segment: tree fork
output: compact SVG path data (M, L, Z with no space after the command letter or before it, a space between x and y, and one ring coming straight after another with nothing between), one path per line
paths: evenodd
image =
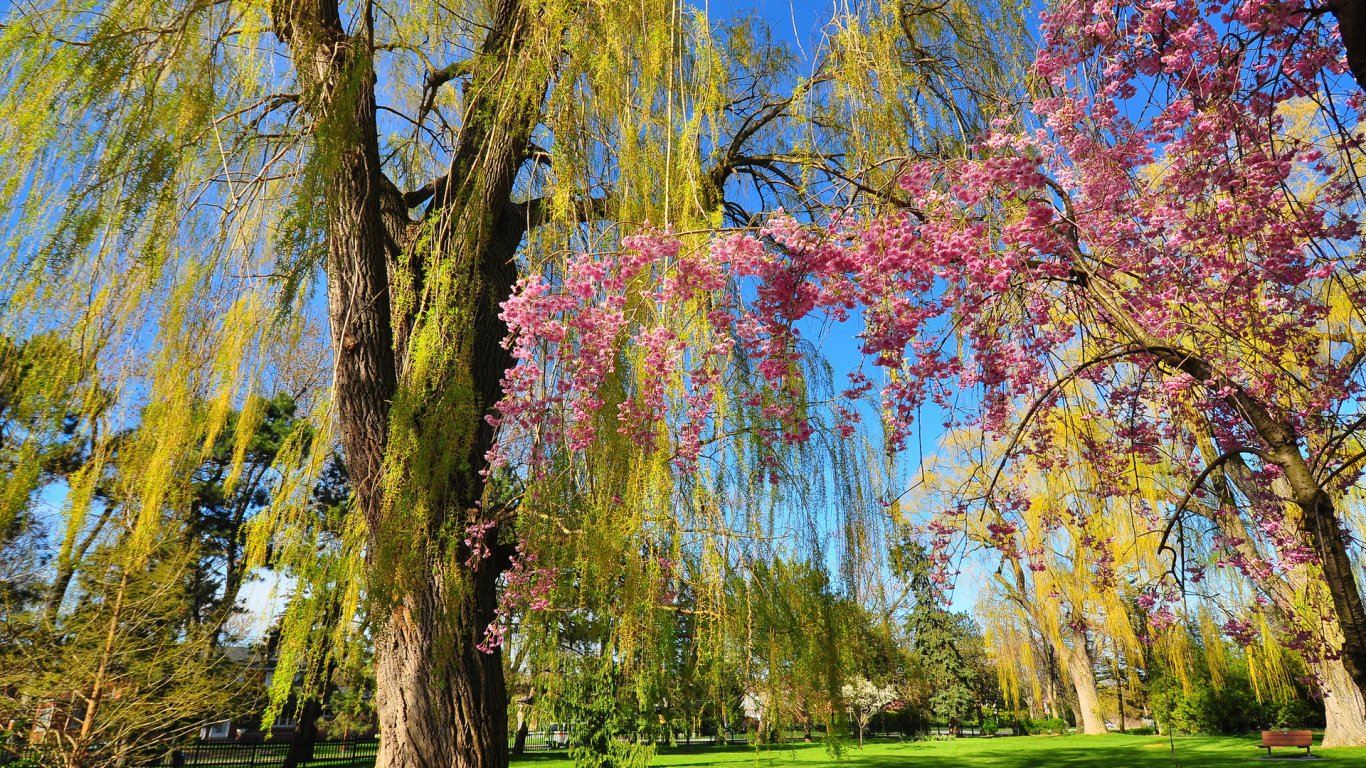
M106 685L112 658L128 584L128 569L125 565L122 571L107 629L98 666L91 687L91 692L77 737L72 742L71 757L68 763L69 768L83 768L87 761L87 753L93 738L94 728L103 699L103 692Z
M371 49L366 42L345 34L335 0L277 0L271 8L277 35L290 48L308 108L318 120L317 146L334 163L328 198L329 317L336 364L335 389L347 466L371 537L371 572L385 567L381 544L390 520L383 489L394 399L400 394L410 336L422 318L413 313L393 316L390 281L405 274L421 284L423 255L413 251L407 200L381 172ZM377 629L376 672L381 742L378 768L500 768L507 765L505 690L500 653L478 651L478 639L496 615L498 563L450 572L451 552L427 554L426 567L407 575ZM497 304L508 296L516 279L514 256L526 228L513 218L510 194L539 105L495 103L497 88L486 88L473 103L447 178L460 183L435 185L426 216L437 228L435 247L454 252L471 279L472 328L451 329L468 342L467 373L483 411L499 400L501 376L513 361L500 344L507 331L497 316ZM520 0L501 0L474 75L476 85L503 77L526 37L528 15ZM484 457L495 435L482 417L474 427L466 463L447 480L453 508L474 510L483 490ZM445 513L438 512L428 525L442 528ZM489 545L497 545L497 527L485 532Z

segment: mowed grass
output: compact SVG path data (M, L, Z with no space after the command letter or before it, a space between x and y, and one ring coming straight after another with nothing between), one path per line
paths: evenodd
M1176 737L1174 761L1171 743L1166 737L1112 734L1104 736L1041 736L911 742L867 742L861 750L851 742L842 759L829 756L822 744L786 744L782 746L661 748L652 765L661 768L765 768L783 766L798 768L888 768L903 766L919 768L1031 768L1035 766L1097 766L1101 768L1213 768L1233 765L1246 768L1253 762L1279 762L1259 760L1267 752L1253 747L1258 737ZM1321 750L1315 745L1314 754L1327 759L1315 763L1366 767L1366 747ZM565 751L513 757L513 764L522 768L573 768ZM1303 749L1277 749L1274 754L1285 758L1304 754Z

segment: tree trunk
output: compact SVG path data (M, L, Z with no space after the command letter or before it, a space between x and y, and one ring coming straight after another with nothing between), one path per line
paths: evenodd
M1326 723L1323 743L1332 746L1366 746L1366 703L1358 686L1339 658L1321 664L1318 671L1322 677ZM1296 610L1295 594L1310 588L1310 575L1304 566L1287 569L1284 576L1270 574L1257 583L1272 598L1272 603L1283 615L1285 621L1293 623ZM1256 562L1264 559L1239 515L1219 514L1219 510L1200 504L1192 504L1191 508L1218 526L1223 535L1245 559ZM1224 505L1232 508L1234 501L1228 483L1232 482L1252 497L1260 490L1251 480L1251 472L1240 459L1232 459L1228 465L1232 470L1223 475L1211 475L1210 484ZM1207 431L1201 430L1196 433L1207 463L1213 461L1217 455ZM1279 481L1273 491L1283 501L1291 494L1288 484Z
M1098 696L1094 671L1086 644L1085 632L1073 629L1072 634L1073 648L1059 647L1058 652L1065 660L1068 676L1072 682L1077 697L1078 713L1082 721L1084 733L1090 735L1100 735L1108 732L1099 708L1100 702Z
M1359 690L1366 690L1366 610L1363 606L1351 559L1346 547L1343 530L1330 496L1315 483L1310 487L1307 481L1296 482L1297 475L1308 475L1308 469L1301 460L1298 467L1302 472L1288 471L1287 475L1296 491L1296 499L1304 513L1300 530L1318 552L1324 579L1327 583L1337 617L1337 628L1341 636L1340 663L1347 677ZM1295 458L1299 459L1299 451L1295 449Z
M1083 284L1111 318L1119 330L1171 368L1187 374L1199 381L1215 381L1224 392L1222 399L1260 438L1267 450L1256 451L1266 462L1279 468L1290 491L1290 500L1300 509L1299 532L1318 555L1324 579L1332 599L1341 638L1340 653L1345 672L1360 690L1366 690L1366 611L1355 577L1342 526L1338 518L1332 497L1324 488L1301 448L1299 436L1291 423L1281 419L1236 381L1226 376L1206 360L1151 332L1127 312L1120 296L1110 285L1087 272L1081 250L1076 246L1074 267L1084 275ZM1239 448L1228 455L1237 456L1250 451Z
M1061 695L1058 689L1060 684L1056 649L1050 642L1047 646L1047 677L1046 696L1042 705L1047 719L1061 718L1062 710L1060 705Z
M210 648L218 649L227 623L233 616L237 608L237 602L243 583L245 572L241 558L242 530L252 490L258 488L267 467L261 467L242 487L248 490L240 492L241 497L235 508L230 529L233 533L227 544L224 561L223 593L212 613L208 623L211 628L210 639Z
M483 417L501 396L500 380L513 360L500 344L507 330L496 314L516 279L515 253L526 228L524 213L511 203L511 190L539 113L535 83L543 98L548 72L530 75L520 53L532 21L521 0L497 0L482 49L473 59L472 97L447 176L430 184L426 193L403 194L381 173L372 56L365 36L346 33L336 0L278 0L270 5L275 33L289 46L303 94L300 101L317 120L315 143L328 161L328 290L337 408L346 463L369 534L368 567L388 593L376 597L376 684L381 746L376 768L501 768L508 763L506 696L500 652L477 649L495 615L500 558L475 558L450 541L449 529L481 521L482 473L495 434ZM424 317L411 307L393 314L390 281L403 280L420 295L429 253L408 251L413 227L406 211L426 199L435 237L419 247L436 249L446 268L462 272L454 282L465 320L436 330L461 354L439 381L407 382L407 346ZM435 443L456 438L469 443L465 460L447 477L420 530L406 525L401 501L384 497L392 420L399 419L419 439ZM451 389L469 384L474 402L457 421L427 419L415 405L464 395ZM485 530L483 545L496 552L499 526ZM406 397L409 410L403 414L390 406ZM424 394L403 391L410 383Z
M524 754L529 731L529 723L524 706L519 704L517 711L517 725L512 753L519 756Z
M64 554L59 556L57 568L52 581L49 585L44 597L43 616L45 626L51 627L55 623L56 617L75 572L78 559Z
M463 600L450 600L438 571L434 572L420 593L408 596L402 605L394 608L376 643L376 671L381 747L376 766L408 767L493 768L508 765L506 698L500 649L487 654L476 647L484 628L493 621L496 608L496 571L490 567L472 574L470 594ZM456 609L462 614L442 619L443 612Z
M317 698L310 698L299 707L295 729L287 749L281 768L298 768L312 760L314 755L314 748L317 738L317 721L322 713L322 704Z
M84 560L85 555L102 530L114 511L114 505L106 500L104 507L91 530L78 544L76 540L77 531L73 529L69 533L60 550L56 559L56 571L50 584L44 595L43 612L44 626L52 627L78 565Z
M109 622L104 644L79 732L72 745L71 757L68 763L69 768L83 768L88 757L87 752L93 740L94 728L102 701L113 653L128 583L127 567L121 576Z
M1330 0L1327 6L1334 14L1338 22L1339 30L1346 51L1348 65L1360 87L1366 88L1366 3L1361 0Z
M1012 563L1015 579L1014 586L998 576L999 581L1007 588L1015 601L1038 628L1039 633L1048 639L1042 643L1042 655L1046 658L1048 672L1045 705L1050 717L1062 717L1062 708L1055 682L1057 678L1056 669L1059 656L1065 666L1077 698L1077 710L1081 717L1084 734L1105 734L1107 730L1099 711L1099 702L1094 671L1089 653L1085 628L1070 627L1072 647L1066 645L1060 636L1046 631L1036 615L1034 606L1027 596L1028 592L1024 570L1016 558Z
M1339 659L1326 660L1320 668L1323 677L1326 724L1322 746L1327 747L1352 746L1366 746L1366 701Z
M328 691L336 666L336 660L332 653L331 639L340 612L334 601L324 612L322 621L317 633L320 637L310 643L306 688L307 696L298 704L295 731L288 748L281 768L298 768L312 760L318 731L317 722L322 715Z
M1124 683L1123 679L1117 679L1117 684L1116 686L1119 718L1119 729L1121 734L1126 733L1126 714L1124 700Z

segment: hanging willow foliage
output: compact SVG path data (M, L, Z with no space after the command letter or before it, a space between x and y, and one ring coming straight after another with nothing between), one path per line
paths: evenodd
M653 442L629 439L605 415L597 439L580 451L552 445L534 469L514 464L486 485L494 431L486 422L511 357L497 345L506 331L497 313L519 276L537 275L557 287L577 255L611 253L647 221L677 233L686 256L724 226L755 226L777 207L807 218L850 207L871 211L896 203L891 188L905 158L960 152L1020 87L1026 27L1016 11L966 2L841 4L808 50L778 42L762 20L669 1L507 0L442 4L316 0L56 0L11 7L0 35L5 97L0 104L0 205L5 237L0 329L19 338L56 333L100 371L115 404L89 402L88 413L149 437L133 489L144 538L184 503L176 491L186 464L210 449L231 413L285 380L326 382L306 403L311 427L280 448L271 507L249 523L248 559L300 579L285 625L281 665L298 665L319 625L333 626L335 650L360 639L355 611L366 605L375 633L385 763L499 764L504 758L496 585L503 570L529 580L556 575L535 606L611 618L601 645L646 669L668 611L660 591L695 595L691 610L719 634L735 604L723 586L738 567L789 550L820 560L827 512L845 513L850 532L867 529L873 501L899 480L876 440L819 434L812 444L772 451L754 437L764 418L738 397L717 402L705 460L695 473L680 472L667 419ZM357 498L339 529L320 533L308 497L333 445L341 443ZM631 298L633 328L672 332L689 349L715 341L702 304L664 315ZM609 415L647 384L650 369L638 348L622 347L600 393ZM805 406L819 427L830 375L815 361L800 373ZM877 536L857 534L843 559L854 582ZM724 373L736 388L748 382L747 362L737 353ZM240 414L239 436L261 415L248 407ZM662 382L668 398L682 397L684 381ZM727 642L717 633L701 644L720 650Z

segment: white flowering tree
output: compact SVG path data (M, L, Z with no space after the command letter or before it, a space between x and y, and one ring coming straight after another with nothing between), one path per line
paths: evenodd
M871 717L882 710L898 698L895 688L891 686L880 687L862 676L856 676L852 682L841 687L842 696L857 726L859 748L863 746L863 735L866 724Z

